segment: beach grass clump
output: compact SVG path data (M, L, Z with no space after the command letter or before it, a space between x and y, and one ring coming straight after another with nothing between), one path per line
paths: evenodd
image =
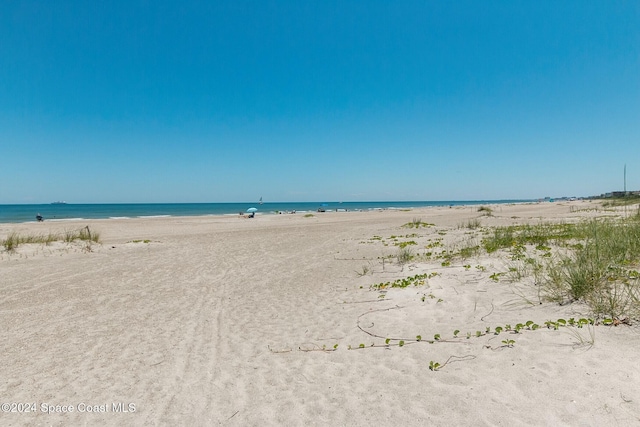
M464 260L477 256L480 252L480 246L478 245L471 244L464 246L460 247L457 253L458 256Z
M49 244L59 239L57 235L50 233L46 235L41 234L35 235L23 235L13 232L7 236L7 238L2 241L2 246L4 246L6 251L13 252L19 245L26 244L38 243L45 244Z
M91 242L100 243L100 233L90 229L89 226L87 226L80 229L72 230L66 230L63 234L63 240L68 243L78 240L86 242Z
M92 230L87 226L83 228L75 230L67 230L61 234L47 233L49 234L26 235L22 235L16 232L11 233L1 242L7 252L14 252L19 245L26 244L44 244L48 245L56 241L62 241L70 243L76 240L86 241L89 245L91 242L98 243L100 242L100 233Z
M595 219L573 224L550 224L522 225L494 228L482 240L482 245L488 254L503 249L509 251L512 263L509 267L509 275L512 280L517 280L534 272L536 283L541 284L546 299L562 303L576 301L582 301L588 304L596 316L606 316L617 318L626 315L640 316L640 257L640 215L635 215L627 219ZM526 251L531 248L536 248L534 254Z
M413 251L412 251L410 246L404 246L398 248L397 258L398 264L402 265L408 263L414 258Z
M466 238L459 242L448 245L447 249L440 253L439 257L450 263L452 260L457 259L466 260L470 258L478 256L481 252L481 248L476 238L472 236L467 236Z
M16 247L20 244L20 237L17 233L13 232L13 233L9 234L5 240L3 242L3 247L4 245L6 251L11 252L15 251Z
M637 270L640 262L640 221L632 219L630 220L593 220L580 225L581 233L586 233L586 238L578 245L573 245L571 252L557 257L547 268L546 290L552 300L585 301L598 316L606 315L615 318L633 313L640 314L640 274Z
M54 241L58 240L58 236L50 233L46 235L39 234L37 235L22 235L16 232L13 232L7 236L8 237L1 242L7 252L13 252L19 245L26 244L39 243L48 245Z
M372 272L371 266L367 264L366 264L362 266L362 270L361 272L357 271L355 272L359 275L357 276L365 276Z
M491 216L493 215L493 211L490 207L486 206L482 205L484 206L480 206L477 211L480 212L482 212L484 216Z
M401 227L408 228L414 228L418 229L421 228L426 228L434 226L436 224L422 222L421 218L413 218L411 222L405 224Z
M517 282L528 276L533 275L534 277L535 283L539 283L544 268L544 264L536 258L527 256L523 259L513 259L507 263L508 270L507 274L510 281L513 282Z
M100 233L94 230L91 230L88 225L85 227L78 230L78 239L82 241L87 241L97 243L101 242L100 241Z
M481 227L481 223L480 219L476 218L466 221L468 222L465 225L466 228L473 230L477 229Z
M485 249L488 253L492 253L497 251L498 249L509 248L515 245L516 242L515 229L514 225L509 227L497 227L492 230L493 234L483 239L482 244Z
M535 225L518 225L501 227L497 227L492 230L488 236L484 238L482 243L485 249L489 254L500 249L508 249L519 246L530 245L534 245L537 247L547 247L552 243L566 246L568 242L585 239L589 234L588 226L586 223L574 224L566 224L564 223L556 224L543 223Z

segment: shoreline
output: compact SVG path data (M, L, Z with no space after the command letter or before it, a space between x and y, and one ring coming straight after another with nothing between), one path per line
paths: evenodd
M0 226L25 225L31 225L36 224L41 227L47 224L57 224L81 222L138 221L169 219L177 220L184 219L202 220L211 219L228 219L232 218L247 219L248 212L235 213L180 215L162 215L130 216L99 218L61 218L45 219L42 221L6 222L0 222ZM298 210L294 212L256 212L254 219L259 218L286 217L298 217L310 214L314 216L328 216L338 214L364 214L386 212L428 212L435 209L470 208L475 208L481 205L472 205L440 206L429 206L406 208L376 208L352 210L340 210L310 211ZM495 204L491 204L487 203L483 206L496 207L507 205L523 204L521 205L544 203L546 202L513 202L515 203Z
M45 220L78 219L102 219L124 217L184 216L221 215L234 215L240 212L244 212L250 207L257 207L262 214L276 214L280 212L290 212L295 211L309 213L324 209L328 211L358 211L396 209L411 209L436 206L450 206L533 202L528 200L498 200L496 201L411 201L395 202L391 201L371 202L332 202L328 203L312 202L268 202L262 205L247 203L199 203L195 204L185 203L159 204L77 204L55 205L0 205L0 223L16 223L33 221L37 213L41 214Z

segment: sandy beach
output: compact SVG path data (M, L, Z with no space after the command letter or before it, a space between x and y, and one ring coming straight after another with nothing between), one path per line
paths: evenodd
M45 234L88 226L102 237L100 244L62 243L20 245L12 254L0 247L0 404L1 426L124 425L244 426L299 425L367 426L371 425L450 426L640 426L640 329L633 325L527 330L497 334L483 332L501 325L589 317L589 308L579 303L561 305L545 301L532 277L516 281L492 274L509 271L509 259L500 253L477 255L443 265L441 259L416 259L400 265L396 258L401 242L410 242L414 254L456 247L468 239L481 239L481 233L461 226L477 218L483 227L544 222L569 222L616 213L597 210L597 201L492 205L493 216L485 216L474 206L397 210L277 215L159 218L0 224L0 240L12 233ZM374 285L416 276L425 277L418 286L377 289ZM402 227L418 218L430 226L414 229Z

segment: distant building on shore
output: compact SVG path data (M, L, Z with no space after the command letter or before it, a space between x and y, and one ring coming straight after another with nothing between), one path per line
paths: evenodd
M620 198L630 196L640 196L640 191L614 191L610 192L601 194L600 198Z

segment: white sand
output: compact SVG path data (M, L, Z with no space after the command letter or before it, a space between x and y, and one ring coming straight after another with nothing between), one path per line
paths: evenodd
M438 260L401 266L378 258L398 253L390 237L412 235L420 252L439 237L447 247L468 237L469 230L456 226L480 215L475 206L376 212L349 212L262 216L251 219L216 217L100 220L65 223L0 224L0 240L13 231L32 235L88 226L102 234L102 243L85 252L81 244L23 245L13 255L0 250L0 403L36 403L36 413L0 413L0 425L218 425L241 426L290 425L474 425L624 426L640 424L640 330L634 326L529 331L442 342L348 350L348 346L383 345L386 340L370 336L357 327L383 337L432 339L435 333L448 341L458 328L461 336L500 325L586 316L586 306L539 303L538 291L529 278L517 283L490 280L490 274L508 270L508 259L496 255L456 261L444 268ZM494 206L494 218L481 217L483 226L544 221L571 221L604 213L586 210L588 202ZM373 284L433 271L440 273L423 286L379 292L368 288ZM400 226L418 217L437 226L413 231ZM43 405L71 405L72 413L43 414ZM442 364L453 356L450 362L437 372L429 371L430 360ZM80 412L87 404L108 412ZM516 341L511 349L502 345L505 338ZM123 403L128 412L117 412L114 404ZM337 351L300 351L329 348L337 344ZM365 265L373 272L361 276Z

